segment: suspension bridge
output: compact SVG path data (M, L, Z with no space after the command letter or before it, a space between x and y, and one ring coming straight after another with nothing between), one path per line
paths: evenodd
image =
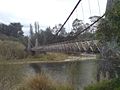
M100 53L100 47L98 43L98 40L94 40L92 41L86 41L82 42L78 41L70 42L66 42L56 43L54 44L41 46L32 48L32 52L33 51L40 53L42 51L50 52L54 52L69 53L74 53L74 54L79 52L94 53Z
M38 42L36 42L35 46L31 48L31 44L30 46L31 43L29 39L28 44L28 49L32 51L33 52L55 52L70 53L84 52L89 53L99 53L101 52L101 48L100 44L98 40L85 41L81 41L77 40L76 42L76 38L79 36L84 32L90 30L88 29L92 27L97 23L101 20L101 19L105 17L105 12L101 17L101 9L99 1L100 0L96 0L98 4L98 10L100 15L99 15L100 17L95 21L87 27L82 30L78 31L80 32L75 33L75 34L70 40L66 39L65 41L57 43L50 44L48 45L38 46ZM54 36L54 37L49 39L52 41L53 41L60 32L65 25L73 14L77 8L80 4L81 3L82 5L82 0L79 0L69 15L65 21L62 25L61 27ZM107 0L106 10L110 9L112 6L112 0ZM92 12L91 14L92 11L91 6L90 4L90 1L88 0L89 10L91 16ZM83 20L84 18L83 4L82 6L82 10ZM38 41L37 39L36 41Z

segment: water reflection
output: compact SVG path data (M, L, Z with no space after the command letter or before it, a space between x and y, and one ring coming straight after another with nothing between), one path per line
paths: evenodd
M17 65L0 65L0 86L1 90L13 90L13 87L17 84L21 83L21 82L24 78L25 77L33 75L39 73L43 73L58 84L68 84L74 87L75 89L76 90L83 90L84 87L92 83L94 83L102 80L106 80L114 78L116 78L120 77L120 61L118 60L87 60L83 61L74 61L70 62L54 63L47 63L33 64L27 65L29 64Z
M96 61L92 61L88 60L89 61L78 61L74 62L58 63L38 64L32 64L30 65L36 70L40 70L35 68L38 67L42 69L40 69L42 74L43 73L44 73L51 79L56 82L60 84L68 84L73 86L74 88L75 86L75 90L82 90L83 88L84 87L89 84L96 82L96 78L97 68ZM41 72L36 71L36 73L40 73ZM36 65L36 67L33 67L34 66Z
M72 85L75 89L76 90L83 90L84 87L88 85L96 82L101 80L105 80L117 77L120 75L120 68L118 67L120 64L118 63L114 63L113 60L87 60L83 61L77 61L71 62L55 63L50 63L36 64L32 64L29 66L33 67L37 74L38 73L44 73L51 79L59 84L67 84Z

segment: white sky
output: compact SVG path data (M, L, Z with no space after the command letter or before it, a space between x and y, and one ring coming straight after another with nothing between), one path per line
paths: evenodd
M0 22L2 22L8 24L11 22L22 22L20 23L26 26L29 26L30 23L34 24L35 21L38 21L42 29L43 28L49 26L53 27L54 26L57 24L62 23L63 25L63 23L66 19L70 13L71 11L78 1L79 0L0 0ZM83 20L86 22L89 22L88 19L91 16L98 15L98 16L102 15L105 11L106 5L107 0L82 0L81 4L79 6L73 15L70 19L68 23L66 25L67 29L69 27L71 27L72 21L76 18ZM24 32L26 33L28 32L28 28L25 28L24 26ZM89 5L88 2L90 2L91 12L92 14L90 15ZM96 1L99 1L100 7L100 12L99 14L98 2ZM83 6L84 17L83 18L82 10L81 6Z

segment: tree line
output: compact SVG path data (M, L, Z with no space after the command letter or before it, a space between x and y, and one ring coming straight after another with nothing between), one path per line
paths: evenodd
M40 28L39 23L37 22L33 23L35 24L33 25L30 24L30 33L29 38L31 41L34 47L35 45L36 39L39 45L44 45L53 43L64 42L64 41L72 39L75 35L90 25L89 23L84 23L83 21L76 18L72 23L72 27L71 30L67 30L67 28L63 27L61 31L60 31L58 35L55 34L60 30L60 29L62 25L62 24L55 25L55 26L51 28L52 27L47 27L45 30L41 29ZM84 32L76 38L76 40L83 41L96 39L95 38L96 25L94 25L94 26L90 28L86 31ZM94 16L90 18L92 21L93 17L94 19L99 17L96 16ZM71 32L66 32L69 31Z
M82 30L89 26L89 23L84 23L81 19L80 21L77 17L72 23L72 28L69 30L66 29L68 28L63 27L59 34L57 36L56 34L59 30L61 28L62 24L55 25L54 27L48 27L45 29L41 29L38 22L35 22L34 25L31 25L30 23L30 35L28 36L24 36L24 31L23 33L22 27L23 27L21 23L11 23L8 25L1 23L0 26L0 34L4 34L4 35L16 38L26 46L27 46L28 41L28 37L29 38L33 46L35 46L36 39L39 45L44 45L53 43L64 42L64 41L72 39L74 36ZM76 38L76 40L83 41L87 40L91 40L95 39L96 25L94 25L94 26L90 28L85 32L84 32ZM94 17L90 17L90 21L91 20L98 18L97 16L92 16ZM69 32L66 31L71 31Z
M0 26L0 33L4 34L8 36L12 36L17 38L18 37L23 36L22 26L21 23L11 23L8 25L1 23Z

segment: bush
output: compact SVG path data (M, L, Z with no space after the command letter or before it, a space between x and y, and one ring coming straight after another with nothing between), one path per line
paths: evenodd
M25 46L24 45L18 42L10 41L0 41L0 59L20 59L25 58L27 54L26 54L25 50L24 52Z
M38 74L39 75L36 75L27 79L26 81L25 79L24 85L19 87L17 90L75 90L70 87L66 85L67 86L63 85L64 86L60 85L57 85L49 80L46 76L41 74L42 75Z
M120 90L120 79L113 79L115 80L103 81L102 82L92 85L91 85L87 87L86 86L84 90Z

